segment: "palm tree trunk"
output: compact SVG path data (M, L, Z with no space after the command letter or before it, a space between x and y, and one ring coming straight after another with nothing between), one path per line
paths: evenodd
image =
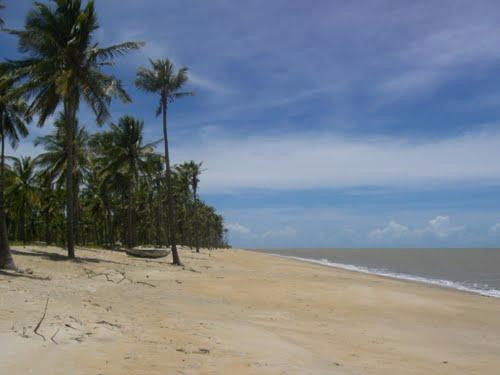
M5 141L4 137L5 117L5 112L2 116L2 121L0 125L1 149L0 172L0 269L16 269L16 266L12 257L8 241L8 235L6 222L6 218L4 206L4 183L5 175L4 177L5 165Z
M51 244L51 240L50 225L49 212L47 208L44 213L44 217L45 233L45 241L47 245L49 245Z
M25 216L26 209L25 196L22 197L21 212L21 238L23 245L23 247L26 243L26 214Z
M128 249L133 247L133 236L132 231L134 230L133 225L132 213L133 209L132 204L133 199L132 194L132 182L129 182L129 185L127 195L127 202L128 200L127 209L127 233L126 237L127 245Z
M74 200L73 177L73 163L74 165L73 156L74 130L76 111L74 104L68 99L65 100L64 107L65 112L66 142L67 161L66 172L66 194L67 198L66 205L67 214L66 233L66 237L68 256L71 260L75 258L74 243L74 206L75 208Z
M171 184L171 170L170 165L168 144L167 127L167 99L164 97L162 100L163 129L164 141L165 163L166 165L166 181L168 197L168 219L170 239L173 262L174 265L182 265L177 251L176 243L175 228L174 217L173 190Z
M197 197L196 188L193 189L194 210L194 216L195 236L195 240L196 252L199 253L200 251L199 227L198 208L198 202Z
M80 221L79 201L78 197L79 191L79 187L78 180L74 174L73 177L73 202L74 206L73 211L74 215L73 220L74 229L73 227L74 239L75 245L82 245L82 238L80 230L81 229L79 225ZM73 148L73 162L75 153L74 146Z

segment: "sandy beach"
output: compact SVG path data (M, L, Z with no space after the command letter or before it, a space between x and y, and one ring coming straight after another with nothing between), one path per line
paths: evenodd
M500 364L500 300L446 289L330 268L254 252L232 250L202 251L199 255L184 247L181 251L184 268L171 266L168 259L148 260L128 257L125 253L78 248L79 262L66 261L62 250L56 247L15 247L14 256L19 267L32 270L34 274L18 275L0 272L0 374L354 374L497 374ZM33 332L43 315L48 300L46 314L37 331L40 335Z

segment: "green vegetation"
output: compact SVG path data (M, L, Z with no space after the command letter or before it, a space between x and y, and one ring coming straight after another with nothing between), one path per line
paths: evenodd
M81 0L53 0L48 4L37 2L27 16L24 29L7 31L18 38L19 49L26 57L13 61L9 60L0 66L0 101L2 154L0 190L0 267L16 268L9 251L8 239L24 242L40 241L66 245L69 259L75 257L74 244L113 247L123 242L129 248L142 243L172 247L173 264L181 265L176 244L211 247L225 246L223 220L213 209L199 200L197 194L201 163L189 162L172 169L169 158L167 124L168 106L177 99L194 93L180 91L189 78L185 66L176 72L169 59L151 61L151 69L139 68L135 85L146 91L158 94L160 103L155 114L162 115L164 155L155 152L156 143L143 144L143 121L131 116L123 116L107 130L91 135L78 120L78 110L85 103L95 115L96 124L103 125L110 120L110 104L115 97L126 103L132 101L118 78L108 73L116 58L141 47L141 42L127 42L103 48L93 39L98 26L93 0L83 4ZM4 159L4 144L7 139L14 148L27 133L26 123L35 118L39 127L57 112L55 130L50 134L36 139L34 144L43 146L44 151L35 158L27 157Z

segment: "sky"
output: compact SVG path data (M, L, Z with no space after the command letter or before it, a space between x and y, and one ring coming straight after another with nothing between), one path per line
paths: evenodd
M133 83L138 66L148 66L148 58L168 57L178 66L188 66L190 81L186 89L196 91L196 96L181 99L170 107L169 120L172 161L201 160L205 168L200 181L201 197L223 214L232 246L249 248L300 247L497 247L500 243L500 9L499 1L331 1L259 0L245 1L213 0L160 1L156 0L96 0L99 22L96 40L103 46L128 40L146 41L144 48L118 60L113 72L122 79L134 102L130 104L112 103L113 122L126 113L144 119L147 141L161 139L161 120L155 117L156 97L137 90ZM4 0L6 27L21 28L31 0ZM31 134L11 155L35 155L41 151L32 145L33 138L51 131L51 121L43 128L30 127ZM0 37L0 50L5 58L18 58L16 39L3 33ZM99 130L89 110L84 107L79 112L80 121L91 131Z

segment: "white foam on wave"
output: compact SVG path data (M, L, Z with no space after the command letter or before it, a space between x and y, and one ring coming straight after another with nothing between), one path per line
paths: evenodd
M439 286L477 294L490 297L500 298L500 290L483 288L476 284L474 286L466 285L462 283L448 280L428 278L414 275L393 272L372 268L332 262L326 259L314 259L291 256L287 256L279 254L272 254L272 255L285 258L289 258L297 260L321 265L331 267L339 268L352 271L392 278L409 281L435 285Z

